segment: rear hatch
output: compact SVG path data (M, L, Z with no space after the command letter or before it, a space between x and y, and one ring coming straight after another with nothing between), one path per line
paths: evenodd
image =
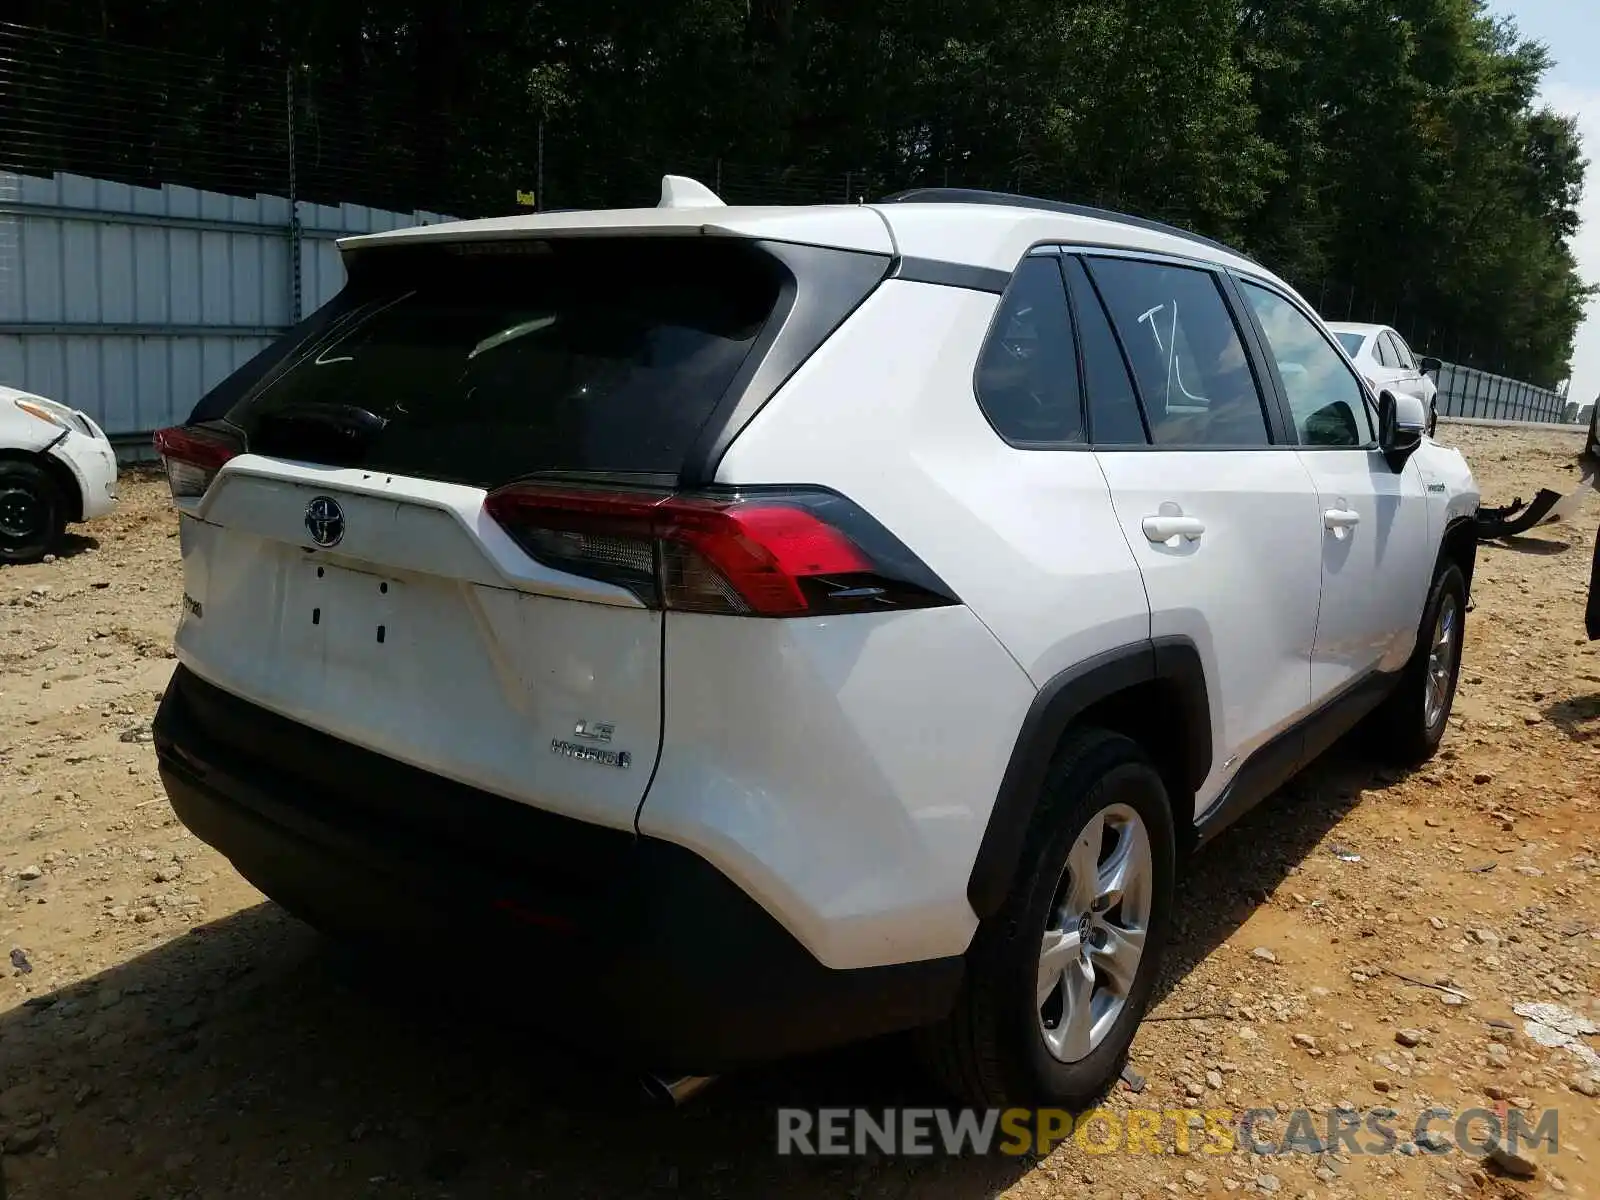
M186 597L177 641L180 660L206 680L282 715L421 768L531 804L619 828L631 827L660 747L663 614L626 576L639 547L566 531L553 536L580 540L591 570L562 571L559 549L537 558L485 508L492 491L517 483L667 496L679 483L774 339L794 279L781 259L750 240L685 237L594 237L386 248L357 255L342 295L200 404L195 421L159 438L182 517ZM621 577L591 567L614 552Z

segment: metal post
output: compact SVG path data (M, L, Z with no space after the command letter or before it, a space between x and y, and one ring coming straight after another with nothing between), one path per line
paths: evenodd
M541 114L537 128L536 171L536 183L534 199L534 211L542 211L544 203L544 153L545 131L545 116Z
M853 192L852 183L852 171L846 170L844 178L844 203L848 204L852 202L852 196Z
M302 266L301 259L302 229L298 210L295 117L294 65L290 63L286 70L285 82L288 178L287 183L287 198L290 206L289 245L291 290L290 301L290 324L298 324L302 316Z

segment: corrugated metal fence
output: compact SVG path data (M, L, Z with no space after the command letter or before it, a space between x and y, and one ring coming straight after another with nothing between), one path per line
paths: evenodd
M114 437L140 435L185 419L199 397L299 318L333 297L345 277L334 242L338 237L450 219L434 213L400 213L354 205L292 204L279 195L235 196L177 186L148 188L66 174L45 178L0 172L0 383L60 400L89 413Z
M1441 416L1451 416L1560 423L1576 419L1576 414L1568 415L1569 404L1565 395L1520 381L1445 362L1438 376L1437 409Z

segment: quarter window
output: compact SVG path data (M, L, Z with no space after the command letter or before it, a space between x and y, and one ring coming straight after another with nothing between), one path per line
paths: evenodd
M1302 446L1363 446L1375 440L1363 387L1337 351L1306 314L1280 294L1243 280L1242 289L1261 325L1278 370Z
M979 403L997 433L1013 445L1036 448L1084 443L1085 433L1071 321L1059 260L1054 256L1031 256L1023 261L1004 297L980 358L976 384Z
M1094 258L1089 268L1133 367L1154 445L1201 447L1243 447L1267 445L1271 441L1261 397L1243 344L1213 272L1188 267L1116 258Z

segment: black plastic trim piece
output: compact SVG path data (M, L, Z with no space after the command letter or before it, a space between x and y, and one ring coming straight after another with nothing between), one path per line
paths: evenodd
M884 198L878 203L954 203L983 204L1025 208L1104 220L1174 236L1224 252L1246 261L1255 262L1254 258L1231 246L1185 229L1162 222L1105 209L1065 202L979 189L949 188L923 188L907 190Z
M1265 743L1242 764L1216 800L1196 821L1197 844L1203 845L1261 803L1359 723L1386 698L1400 678L1399 673L1373 672L1350 684L1300 720Z
M494 982L484 993L509 996L518 1016L586 1038L641 1065L678 1074L713 1074L928 1024L950 1012L965 970L961 956L849 970L824 967L760 905L706 860L675 844L553 814L430 774L278 716L204 682L180 665L169 683L153 728L161 776L178 817L266 894L319 926L346 936L395 946L405 952L446 943L463 969ZM638 980L652 980L650 1020L638 1021Z
M1276 445L1299 446L1299 437L1280 372L1261 324L1242 289L1239 277L1232 271L1223 270L1219 274L1219 283L1230 308L1268 417L1271 441Z
M775 308L757 341L686 456L678 486L691 489L712 484L726 450L780 388L875 289L889 273L893 262L891 256L773 241L759 241L753 244L776 260L787 273Z
M1165 638L1136 642L1095 656L1053 678L1039 691L1025 717L1000 786L967 885L968 900L981 920L1000 910L1018 867L1028 827L1060 740L1074 720L1093 705L1142 684L1164 679L1173 683L1185 711L1188 736L1183 753L1191 787L1198 787L1209 772L1212 755L1210 709L1199 652L1186 638Z
M1011 273L998 269L924 258L900 258L892 276L897 279L1003 295L1009 285L1012 277Z
M1589 641L1600 641L1600 533L1597 533L1591 568L1591 574L1585 612L1585 629Z

